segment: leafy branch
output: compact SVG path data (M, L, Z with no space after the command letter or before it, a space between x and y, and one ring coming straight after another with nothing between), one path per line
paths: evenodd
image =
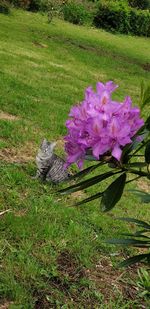
M109 151L100 157L97 164L91 166L70 177L70 179L76 182L72 185L59 191L62 194L70 194L88 188L113 177L116 177L113 180L104 191L100 191L93 195L86 198L81 201L76 203L75 206L79 206L100 198L100 207L102 212L107 212L114 208L121 198L127 184L140 178L145 177L150 181L150 137L149 139L150 131L150 115L146 120L144 125L140 128L132 138L132 142L121 148L122 154L120 161L113 157ZM143 248L150 248L150 238L147 234L147 231L150 231L150 225L143 221L137 220L133 218L119 218L127 222L131 222L144 229L132 234L127 233L123 235L131 238L111 239L106 241L111 244L136 247ZM146 87L142 82L141 89L140 104L142 109L148 104L150 103L150 86ZM120 264L123 266L127 266L140 261L146 261L150 262L150 253L144 253L130 258ZM109 168L109 171L97 175L81 181L77 182L77 180L89 175L94 171L98 171L104 164ZM133 192L139 195L144 202L150 202L150 194L144 193L135 189ZM96 159L91 155L92 149L88 147L85 159L91 161ZM129 178L131 174L137 176L132 179ZM138 163L137 158L141 158L139 162Z

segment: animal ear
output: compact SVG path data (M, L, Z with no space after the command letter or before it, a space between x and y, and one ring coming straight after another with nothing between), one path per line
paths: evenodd
M44 138L41 143L41 147L42 147L47 144L47 140Z

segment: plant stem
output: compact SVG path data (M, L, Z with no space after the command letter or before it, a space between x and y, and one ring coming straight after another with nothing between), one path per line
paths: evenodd
M126 185L127 184L136 180L142 177L140 176L139 176L135 177L135 178L128 181L126 181Z

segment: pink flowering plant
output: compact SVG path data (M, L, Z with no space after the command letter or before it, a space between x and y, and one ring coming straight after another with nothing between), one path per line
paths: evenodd
M95 93L91 87L86 89L84 101L80 104L75 106L71 109L69 116L72 118L66 121L66 125L68 129L68 134L65 138L66 144L65 148L68 155L67 160L67 165L77 162L79 168L81 168L85 159L90 151L93 156L96 160L101 160L104 155L112 156L116 161L121 162L122 158L123 148L128 144L132 144L132 138L144 124L144 120L140 118L140 110L136 107L132 107L132 102L130 97L126 97L123 103L112 100L112 93L118 86L111 81L104 84L99 82Z
M67 158L65 166L66 168L74 163L82 170L69 178L76 180L89 174L96 169L100 169L100 165L107 165L108 171L78 182L60 191L63 194L69 194L92 186L114 176L116 177L104 191L97 192L96 194L85 199L75 205L83 204L96 199L101 198L101 209L106 212L113 208L120 199L123 193L126 184L140 177L146 177L150 180L150 173L149 169L150 159L150 141L149 137L150 127L150 117L144 122L140 115L140 109L137 107L133 107L131 98L127 96L122 103L112 99L112 93L119 87L111 81L104 84L98 81L95 92L90 86L85 90L85 96L83 102L72 107L69 114L69 118L66 123L68 133L65 137L65 149L67 154ZM141 97L140 102L142 108L150 102L150 86L146 89L142 84L141 91ZM83 165L85 160L95 161L93 165L87 168L83 169ZM129 174L134 177L127 178Z

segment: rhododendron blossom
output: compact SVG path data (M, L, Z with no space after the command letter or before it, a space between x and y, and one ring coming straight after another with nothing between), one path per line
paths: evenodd
M68 134L65 138L65 149L67 153L67 166L75 162L77 163L79 168L81 168L88 150L91 150L94 157L98 160L100 160L102 155L108 153L117 160L120 162L123 148L126 144L130 144L132 141L131 139L142 126L144 122L140 117L140 110L136 107L132 107L132 102L130 97L126 97L123 103L112 100L112 93L118 86L111 81L104 84L98 81L95 93L91 87L86 88L85 97L81 103L72 107L69 115L70 119L65 123L68 130Z

